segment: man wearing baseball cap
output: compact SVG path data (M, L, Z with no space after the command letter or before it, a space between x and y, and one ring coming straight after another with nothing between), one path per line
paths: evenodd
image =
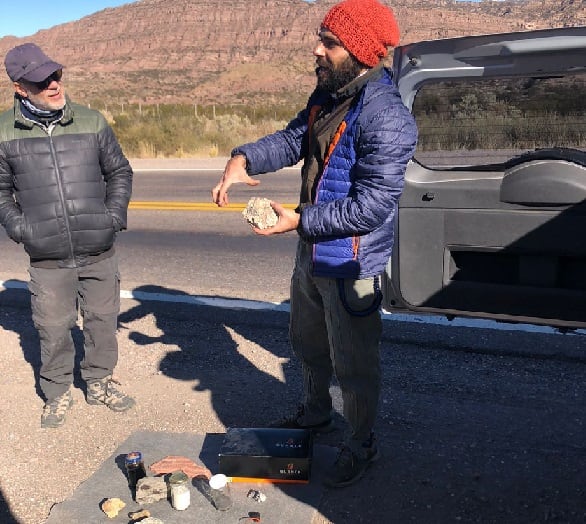
M391 255L397 206L403 187L405 169L415 150L417 135L414 119L402 102L391 73L382 63L390 48L399 43L399 27L390 8L376 0L346 0L333 6L324 17L313 53L316 60L317 87L310 97L307 105L285 129L234 149L219 184L212 189L212 199L221 207L228 203L228 190L234 183L259 184L252 176L281 169L303 160L299 206L294 212L273 201L272 206L279 218L276 226L254 230L259 235L270 235L295 231L299 237L295 266L291 282L290 343L301 363L303 378L303 396L297 412L273 425L280 427L309 429L316 433L333 431L332 403L329 388L334 373L342 391L344 416L350 428L344 444L324 482L330 487L343 487L355 483L379 456L374 429L378 406L381 378L379 350L382 328L379 308L381 300L380 277Z
M104 405L115 411L126 411L136 403L118 388L112 375L118 356L116 333L120 303L118 262L114 248L116 233L126 228L127 208L131 194L132 170L119 145L111 128L100 113L70 102L66 97L62 82L63 65L49 58L36 44L26 43L10 49L5 58L6 71L14 86L14 108L0 114L0 222L11 239L22 244L30 259L29 267L32 317L39 334L41 360L40 387L45 397L41 426L47 428L60 427L73 403L72 391L75 351L70 330L77 324L78 304L83 317L84 357L81 363L81 375L87 384L86 399L89 404Z
M38 46L32 43L25 43L10 50L5 57L5 64L7 73L10 79L14 82L22 80L35 83L43 81L57 71L62 70L63 66L49 58Z

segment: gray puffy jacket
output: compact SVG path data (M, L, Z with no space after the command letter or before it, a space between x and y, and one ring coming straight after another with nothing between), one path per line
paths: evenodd
M116 232L127 227L127 209L131 194L132 170L119 145L111 128L99 112L68 102L61 120L47 129L23 117L17 97L13 109L0 114L0 221L11 239L23 244L33 263L37 261L56 260L59 266L73 267L86 265L91 257L108 251L113 245Z

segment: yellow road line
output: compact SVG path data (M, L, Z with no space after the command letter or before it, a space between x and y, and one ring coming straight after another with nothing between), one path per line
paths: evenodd
M131 201L129 205L129 209L148 210L175 210L198 211L232 211L232 212L244 210L247 204L245 203L235 203L220 207L213 203L193 202L154 201ZM290 209L294 209L298 206L295 204L283 204L284 207Z

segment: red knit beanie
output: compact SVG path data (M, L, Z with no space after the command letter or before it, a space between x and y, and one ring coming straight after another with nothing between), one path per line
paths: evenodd
M362 63L371 67L375 66L383 57L387 56L387 46L395 47L399 42L400 33L398 25L392 10L376 0L344 0L331 8L326 15L322 23L322 28L326 28L339 38L344 47Z

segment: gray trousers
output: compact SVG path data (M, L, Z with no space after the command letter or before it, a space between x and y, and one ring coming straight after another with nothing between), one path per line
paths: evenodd
M81 363L81 376L85 381L103 378L112 373L118 359L117 330L117 320L120 308L120 280L117 255L84 267L50 269L34 267L29 267L32 316L33 322L39 334L41 354L40 387L47 400L51 400L65 393L73 382L75 351L71 330L76 325L79 307L83 321L84 357Z
M332 405L329 387L334 372L340 386L343 400L343 413L351 429L348 445L357 447L368 438L373 430L377 413L381 379L381 370L379 349L382 332L382 322L378 308L364 316L349 313L343 302L337 279L311 276L312 245L300 240L297 250L296 263L291 282L291 312L289 334L293 352L301 361L303 376L303 402L305 409L304 424L317 424L330 418ZM343 280L343 292L347 306L355 312L367 310L375 302L374 278L360 280Z

